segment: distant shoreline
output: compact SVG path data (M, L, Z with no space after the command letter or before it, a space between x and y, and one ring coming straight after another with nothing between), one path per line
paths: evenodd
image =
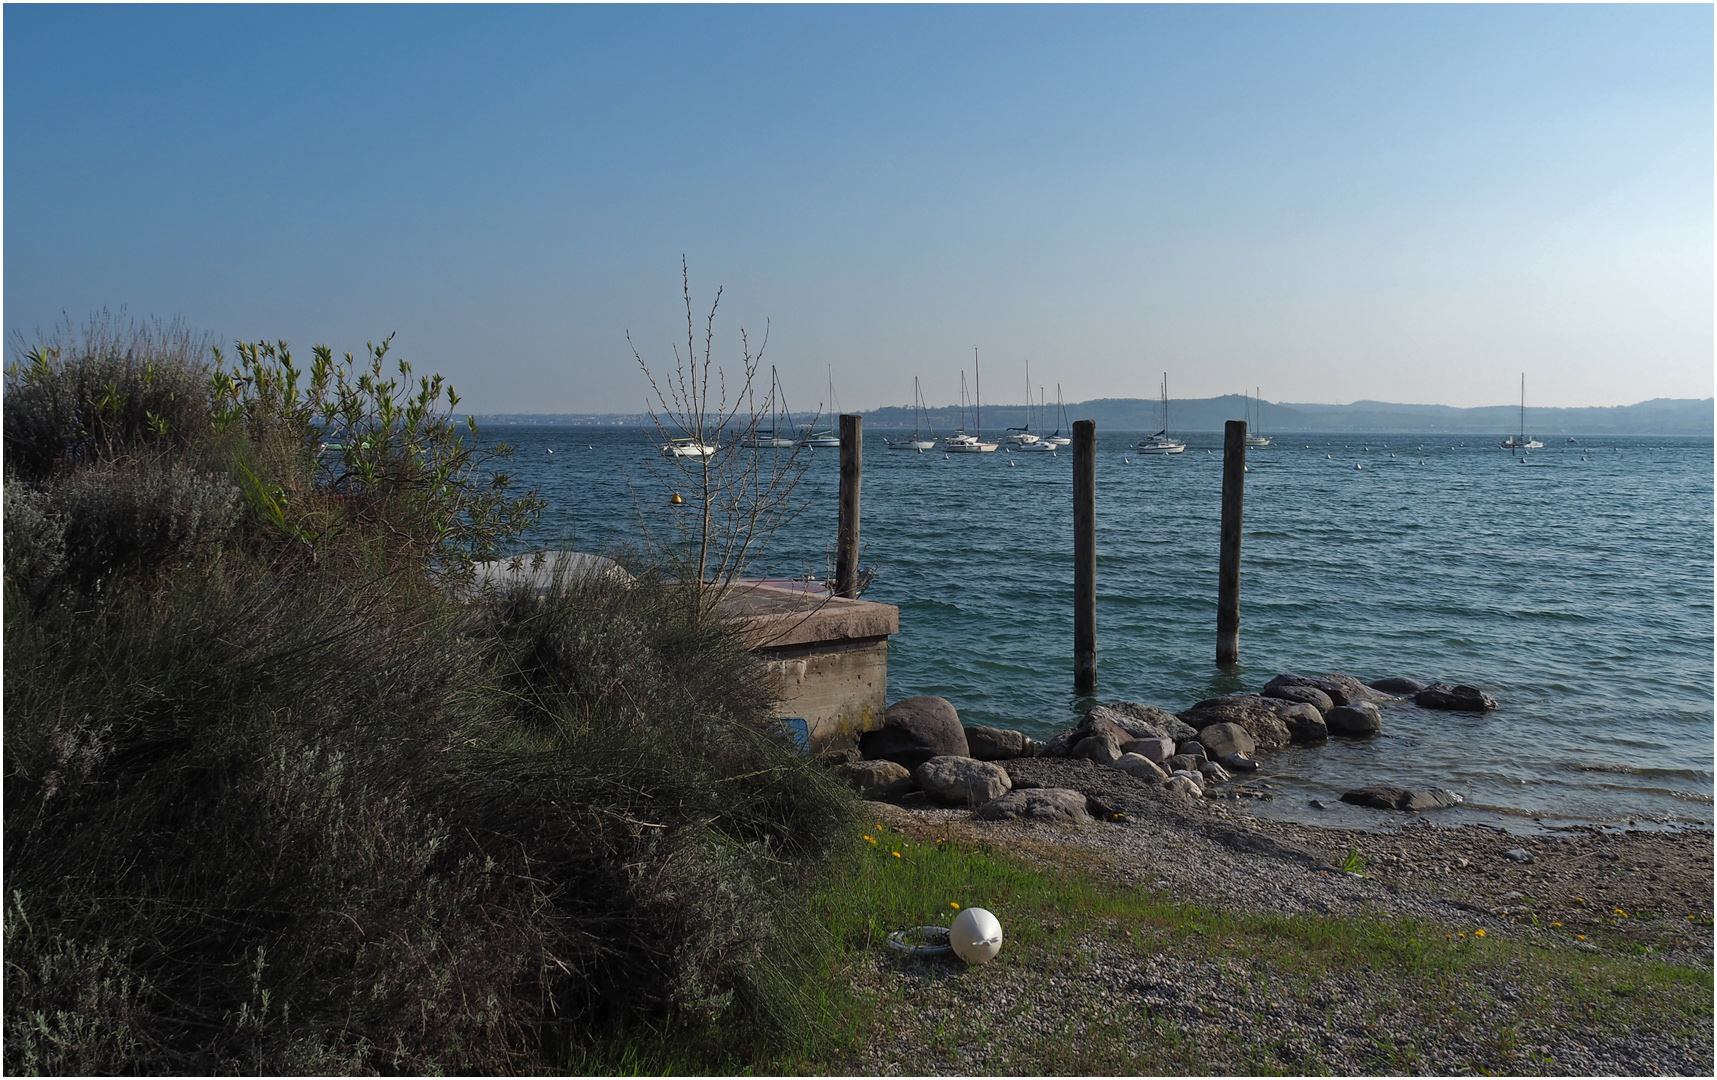
M1345 405L1263 403L1260 430L1267 434L1298 435L1422 435L1489 436L1515 433L1520 425L1519 407L1506 405L1466 408L1363 401ZM1657 399L1625 406L1576 408L1526 408L1525 427L1528 434L1558 438L1594 436L1713 436L1717 431L1713 398L1699 399ZM1161 427L1161 404L1143 399L1099 399L1066 405L1069 419L1095 419L1101 431L1153 431ZM1169 429L1183 433L1222 432L1224 421L1245 417L1249 403L1238 395L1169 402ZM566 413L491 413L473 415L479 424L620 427L635 427L648 421L638 414ZM872 427L905 431L915 426L910 407L890 406L859 412ZM995 404L984 407L984 429L998 432L1027 423L1024 405ZM944 405L929 410L929 423L938 431L952 431L960 425L960 409Z

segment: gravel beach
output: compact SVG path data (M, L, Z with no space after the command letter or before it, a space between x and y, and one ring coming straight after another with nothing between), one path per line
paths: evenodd
M1642 957L1708 974L1712 966L1713 843L1711 831L1644 831L1580 828L1527 837L1482 827L1440 828L1427 816L1380 811L1378 831L1340 830L1258 819L1245 798L1175 799L1122 773L1083 761L1041 759L1007 762L1015 787L1064 787L1082 791L1110 818L1076 825L982 821L966 810L910 809L874 802L875 821L921 840L983 842L1029 864L1082 871L1121 886L1212 909L1282 915L1350 915L1427 920L1458 934L1520 939L1577 955ZM1427 1015L1415 1004L1410 983L1373 970L1288 980L1246 959L1152 953L1123 934L1099 933L1058 954L1035 955L1027 962L967 970L955 960L899 962L880 954L857 976L862 990L900 994L908 1004L893 1029L853 1065L857 1072L891 1074L1132 1071L1121 1048L1146 1024L1180 1056L1165 1063L1159 1050L1152 1068L1175 1072L1459 1073L1483 1069L1525 1073L1711 1075L1712 1040L1618 1032L1595 1016L1534 1014L1524 989L1496 970L1453 989L1461 1017ZM1066 1058L1044 1063L1044 1039L1066 1048Z

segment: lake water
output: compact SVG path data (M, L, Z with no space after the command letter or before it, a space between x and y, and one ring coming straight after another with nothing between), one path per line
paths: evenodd
M1243 547L1241 666L1222 672L1213 663L1221 461L1220 435L1190 435L1184 456L1142 459L1131 451L1138 433L1099 433L1097 479L1099 700L1135 700L1178 710L1213 694L1256 690L1277 672L1345 672L1367 680L1393 675L1471 683L1495 696L1501 708L1484 716L1387 705L1382 736L1263 756L1275 801L1247 804L1261 814L1333 825L1376 826L1388 817L1338 803L1340 792L1370 781L1453 788L1467 801L1437 821L1499 824L1518 831L1574 823L1711 823L1713 797L1713 441L1708 438L1593 438L1532 452L1523 465L1489 438L1437 436L1287 436L1249 452ZM901 630L891 645L889 699L936 693L954 701L965 722L1012 727L1043 738L1070 725L1089 703L1072 695L1071 453L944 456L886 450L875 430L867 432L862 512L863 563L877 570L866 598L899 605ZM511 471L550 500L538 539L598 552L638 540L634 487L647 507L665 503L667 492L647 471L657 452L636 428L488 427L482 434L518 447ZM800 493L808 507L764 555L757 570L781 577L827 570L835 534L839 451L816 451Z

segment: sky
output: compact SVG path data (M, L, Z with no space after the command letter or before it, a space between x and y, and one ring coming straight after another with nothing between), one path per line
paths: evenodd
M1531 405L1582 406L1713 395L1713 11L1710 6L584 7L33 7L4 8L4 321L9 345L103 308L184 321L225 341L266 339L355 351L387 335L418 370L446 373L474 412L637 412L647 391L627 337L657 372L685 345L682 256L700 321L720 286L714 357L733 371L743 327L801 410L835 393L846 410L909 402L916 375L932 405L953 403L979 349L986 401L1019 402L1030 379L1069 400L1155 396L1163 372L1176 399L1261 390L1273 402L1513 403L1524 372Z

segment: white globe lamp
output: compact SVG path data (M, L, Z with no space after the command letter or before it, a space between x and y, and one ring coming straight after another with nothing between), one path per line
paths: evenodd
M1003 933L999 922L991 912L981 908L965 908L955 917L950 928L950 943L955 954L968 964L976 965L987 963L999 953L1003 940Z

